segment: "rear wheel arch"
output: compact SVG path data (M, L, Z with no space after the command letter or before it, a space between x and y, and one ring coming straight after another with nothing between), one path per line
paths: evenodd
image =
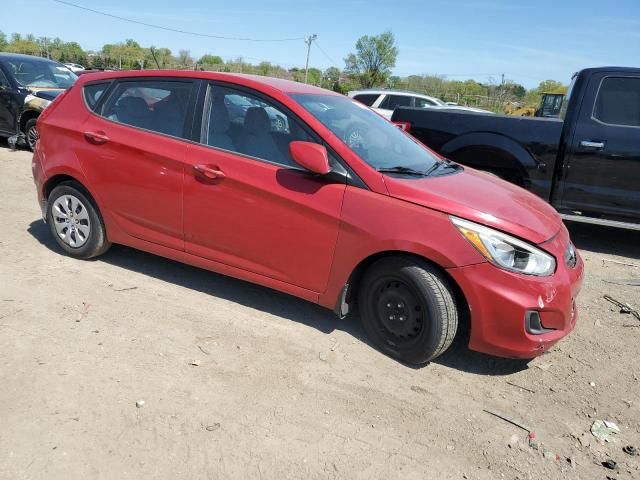
M46 181L43 187L43 196L46 201L53 190L53 189L62 184L68 184L78 189L92 202L103 222L105 221L100 206L95 197L83 183L73 176L66 174L58 174L54 175Z
M32 119L37 119L39 116L41 112L40 112L33 110L27 110L21 114L19 122L19 131L23 133L27 133L24 130L28 121Z
M504 179L521 186L526 186L529 182L528 170L537 169L541 163L534 156L519 143L512 139L503 135L485 132L474 132L476 133L465 134L455 138L443 146L440 151L444 156L464 165L491 172Z

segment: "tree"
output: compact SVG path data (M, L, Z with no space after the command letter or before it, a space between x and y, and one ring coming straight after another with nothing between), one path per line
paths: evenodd
M510 91L512 95L519 99L523 99L526 94L526 88L523 86L519 84L515 83L512 83L508 85Z
M0 31L0 51L4 51L7 48L8 44L6 36L4 32Z
M319 85L321 81L322 77L322 71L316 68L309 68L308 70L307 79L309 84L314 85ZM303 82L304 80L304 74L302 80Z
M263 61L257 66L258 74L265 76L268 76L272 68L272 66L270 62Z
M566 93L567 89L567 86L558 81L552 80L543 80L536 88L529 90L524 98L525 105L538 106L542 98L542 93Z
M192 65L193 65L194 61L190 54L190 50L182 49L184 50L179 50L178 56L178 60L179 64L183 67L188 67Z
M537 89L540 94L545 93L565 93L567 89L565 85L560 82L553 80L544 80L538 85Z
M345 71L359 79L362 86L368 88L379 85L385 85L391 73L391 69L395 66L398 53L398 49L395 44L395 39L392 32L388 31L376 36L364 36L358 39L356 46L356 52L348 55L345 59Z
M197 63L201 65L220 65L224 64L224 63L223 59L219 56L210 54L205 54L199 59Z

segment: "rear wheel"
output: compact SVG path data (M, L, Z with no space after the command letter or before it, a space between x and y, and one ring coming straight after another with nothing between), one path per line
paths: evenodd
M54 238L60 247L71 256L82 259L87 259L98 256L106 252L112 244L107 240L103 221L96 206L79 185L73 182L65 182L55 187L48 198L47 222Z
M371 266L363 279L358 296L359 308L364 327L370 338L381 351L403 362L410 364L423 364L442 354L453 342L458 326L458 312L453 293L442 273L431 265L418 259L407 257L388 257L380 260Z
M24 132L27 145L32 152L35 148L36 143L39 137L36 127L36 118L32 119L29 119L25 124Z

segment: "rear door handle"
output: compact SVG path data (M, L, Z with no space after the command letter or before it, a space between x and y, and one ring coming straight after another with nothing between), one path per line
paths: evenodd
M101 145L106 143L109 141L109 137L105 133L101 131L91 132L93 131L84 132L84 136L87 141L92 144L97 145Z
M222 179L226 178L226 174L216 166L212 166L199 164L194 166L193 168L196 173L209 179Z
M599 141L582 140L580 143L580 146L585 148L598 149L603 149L605 146L605 142Z

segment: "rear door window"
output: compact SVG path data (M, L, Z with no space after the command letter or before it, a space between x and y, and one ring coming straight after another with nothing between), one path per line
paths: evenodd
M382 109L393 110L398 107L407 106L407 107L411 105L411 97L403 95L387 95L379 107Z
M113 121L167 135L186 138L186 120L192 96L193 82L189 81L157 80L120 81L102 108L102 116Z
M372 106L379 97L379 94L359 94L352 97L356 100L361 103L362 103L367 106Z
M422 108L429 108L437 105L436 103L430 100L422 98L416 97L415 100L415 107Z
M603 123L611 125L628 126L640 127L640 78L634 77L607 77L603 79L598 92L593 114L593 117Z

